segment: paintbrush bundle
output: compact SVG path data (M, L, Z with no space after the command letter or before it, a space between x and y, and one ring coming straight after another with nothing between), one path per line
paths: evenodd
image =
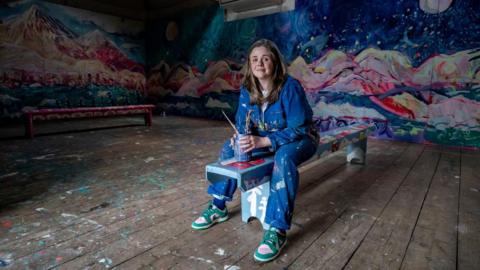
M248 110L246 117L245 130L245 134L251 134L250 130L250 126L251 116L252 110Z

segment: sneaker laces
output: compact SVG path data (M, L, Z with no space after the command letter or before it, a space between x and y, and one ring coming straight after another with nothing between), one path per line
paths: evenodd
M272 245L276 248L278 248L276 244L277 242L277 245L279 241L277 231L275 230L268 230L265 234L263 241L264 243Z
M215 215L215 209L216 207L219 211L223 211L219 209L211 202L210 201L208 206L207 209L206 208L202 214L202 215L206 220L210 220L210 218L214 213Z

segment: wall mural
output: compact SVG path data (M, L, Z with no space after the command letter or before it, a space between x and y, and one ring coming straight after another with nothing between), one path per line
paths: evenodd
M18 1L0 6L0 120L18 120L24 110L34 107L41 108L57 107L100 106L135 104L143 102L146 91L145 67L144 24L140 22L124 20L117 17L102 15L83 10L61 6L42 1Z
M249 45L258 38L269 38L277 43L289 64L289 73L302 83L313 108L317 125L325 130L358 121L371 122L377 126L376 137L423 143L443 144L473 148L480 148L480 17L480 2L472 0L459 1L447 0L412 0L396 1L372 0L361 1L297 0L295 11L232 22L224 23L222 10L217 8L194 10L178 19L157 21L148 28L147 47L149 55L148 91L151 99L164 111L186 115L221 118L220 109L233 114L242 77L241 70Z

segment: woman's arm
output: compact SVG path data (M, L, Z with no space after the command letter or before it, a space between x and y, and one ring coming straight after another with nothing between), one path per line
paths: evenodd
M250 98L248 93L246 89L242 86L240 90L240 94L239 99L237 110L235 118L235 124L237 129L239 133L245 134L246 132L246 117L249 106Z
M280 99L285 115L287 127L285 129L273 132L267 135L270 141L272 150L275 151L280 146L300 139L310 133L310 125L312 122L312 110L308 102L303 88L299 82L290 78L280 93Z

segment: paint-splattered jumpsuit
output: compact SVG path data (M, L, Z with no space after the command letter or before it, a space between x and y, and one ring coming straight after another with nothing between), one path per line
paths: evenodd
M298 81L288 76L279 94L278 100L274 104L269 104L263 113L259 105L250 105L248 92L243 86L240 92L239 103L236 115L236 127L241 133L245 128L246 113L252 110L250 130L253 135L269 137L272 145L265 149L257 149L253 151L270 151L275 153L274 160L274 166L272 174L270 195L268 200L265 221L269 225L278 229L288 230L290 228L299 179L297 165L309 159L316 152L316 133L312 123L312 112L305 95L303 88ZM230 201L237 187L237 182L231 178L209 185L208 192L215 198ZM231 159L234 155L229 139L224 145L220 155L220 160Z

